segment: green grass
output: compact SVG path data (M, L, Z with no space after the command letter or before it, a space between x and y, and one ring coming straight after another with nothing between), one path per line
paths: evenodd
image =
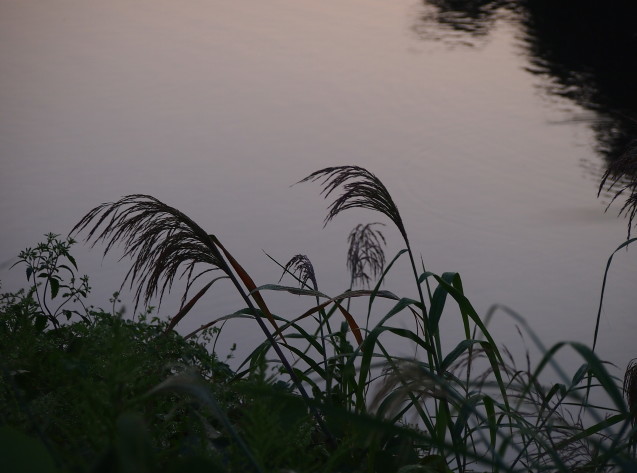
M520 366L492 337L482 317L465 296L463 281L457 273L432 274L417 263L401 216L384 184L367 170L352 165L319 170L302 181L320 181L325 198L332 198L325 223L348 208L374 209L394 224L405 247L390 259L384 255L384 236L374 224L356 226L349 239L350 288L335 297L320 292L310 259L298 254L277 268L294 286L278 283L258 286L216 235L209 234L181 212L150 196L134 195L95 208L77 224L72 234L86 233L87 240L105 244L107 253L119 242L133 263L126 279L136 287L137 304L144 307L167 294L176 278L186 278L181 310L168 321L159 321L146 312L132 322L114 311L87 308L88 278L76 278L77 264L68 251L74 242L50 234L44 243L19 255L31 285L26 291L4 295L0 309L1 387L0 435L11 448L16 468L42 457L48 471L297 471L302 472L637 471L635 452L635 369L629 369L624 380L613 377L593 350L581 343L560 343L547 349L514 311L504 308L529 334L543 354L537 366ZM244 307L184 337L174 330L195 304L207 304L207 290L219 279L228 279L244 300ZM218 325L249 317L263 332L263 342L233 369L217 359L213 349ZM293 319L284 319L267 305L262 295L271 290L309 298L314 307ZM408 260L414 284L400 296L379 288L401 258ZM556 354L571 349L582 362L576 373L566 373L557 365ZM462 332L442 335L439 325L443 317L460 317ZM406 358L393 354L390 346L417 346L416 357ZM350 313L352 299L367 300L365 319ZM360 283L373 283L373 288L357 288Z

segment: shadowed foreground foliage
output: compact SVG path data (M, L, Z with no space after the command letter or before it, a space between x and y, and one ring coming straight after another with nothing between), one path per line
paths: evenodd
M72 233L87 232L87 240L106 243L106 253L120 243L133 262L126 281L136 290L137 301L147 305L155 296L166 297L176 277L186 278L180 311L167 321L151 318L152 308L128 321L116 310L117 294L109 311L87 307L88 277L76 278L77 264L68 250L75 241L48 234L46 242L19 254L30 284L29 289L2 296L0 303L0 424L0 454L18 471L103 472L181 471L202 472L300 472L637 471L635 455L635 364L631 363L623 380L613 377L595 353L582 343L564 342L546 349L519 315L505 307L495 307L482 317L465 296L463 282L457 273L434 274L425 270L410 246L405 225L386 187L375 175L355 165L321 169L301 181L320 181L325 198L333 198L325 223L351 207L376 210L395 225L406 247L389 260L384 253L385 236L372 224L358 224L348 238L349 287L335 297L321 293L312 262L304 255L295 255L285 264L277 264L283 275L277 284L256 285L245 269L221 242L179 211L147 195L133 195L95 208L80 221ZM219 279L229 280L246 305L209 322L184 338L173 330L195 305L204 303L207 290ZM536 367L526 362L522 367L494 341L485 323L497 309L516 319L544 355ZM223 326L238 318L253 319L263 332L265 340L233 370L217 358L213 348ZM400 258L408 258L413 274L416 299L379 289L386 275ZM306 297L311 308L293 318L284 318L266 304L263 295L270 290ZM569 349L582 361L576 373L565 373L557 364L555 355ZM441 317L459 317L464 331L459 334L442 334L439 328ZM416 354L408 359L391 353L390 346L412 346ZM292 286L281 285L284 278L296 281ZM349 304L363 298L367 304Z

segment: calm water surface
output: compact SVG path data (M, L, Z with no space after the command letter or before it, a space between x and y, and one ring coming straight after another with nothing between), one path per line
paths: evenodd
M591 342L604 267L609 254L626 238L626 222L604 212L605 203L596 196L602 163L588 109L550 92L550 80L528 72L529 60L517 23L495 19L488 35L468 44L431 40L448 34L422 19L431 13L421 2L364 0L290 1L155 0L94 2L75 0L3 0L0 6L0 155L2 159L0 206L4 224L0 237L3 291L24 285L22 270L8 271L6 262L50 231L64 234L93 206L132 193L148 193L178 208L220 237L260 284L278 281L280 270L263 254L263 249L283 263L297 253L307 254L314 264L321 290L336 295L350 282L345 267L346 235L357 223L381 220L379 214L351 211L322 229L326 206L316 185L289 186L314 170L330 165L355 164L368 168L385 182L401 212L413 245L432 272L458 271L477 310L483 314L494 303L506 304L521 314L548 344L562 339ZM633 251L619 253L611 270L600 340L600 354L622 367L635 356L637 260ZM126 263L83 246L75 250L82 271L91 275L94 305L105 306L128 268ZM221 283L181 325L184 332L243 306ZM241 355L262 338L255 325L237 322L226 327L221 352L237 341ZM496 338L515 349L524 350L512 319L499 314L492 323ZM268 294L268 300L279 315L292 317L312 304L300 298ZM386 288L411 298L417 293L404 263L393 271ZM164 301L159 314L165 317L175 314L180 294L174 293ZM453 310L445 319L450 344L460 334ZM401 249L398 233L388 226L389 256ZM123 292L123 303L131 310L131 293Z

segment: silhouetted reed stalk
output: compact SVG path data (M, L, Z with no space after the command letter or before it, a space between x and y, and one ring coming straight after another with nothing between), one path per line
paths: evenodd
M313 265L306 255L299 254L292 257L285 265L279 282L281 282L287 272L297 278L300 287L306 286L318 292L318 285ZM328 366L327 351L325 341L324 325L322 321L318 319L318 329L320 336L320 341L323 351L322 355L324 367L327 373L329 373ZM319 315L327 325L329 333L331 333L331 329L329 325L329 320L323 310L319 310ZM326 393L329 398L331 389L331 378L328 374L326 378ZM315 295L316 306L320 305L319 295ZM312 282L311 287L307 282Z
M194 281L210 271L220 270L230 279L277 355L292 381L309 408L327 439L334 440L321 415L311 402L306 391L277 342L232 269L237 273L264 315L270 320L274 328L279 329L251 278L214 235L209 234L182 212L148 195L136 194L123 197L118 202L101 204L84 216L72 230L71 234L81 232L94 223L87 234L86 241L93 240L92 247L101 241L106 241L105 256L117 242L124 244L124 256L133 259L133 264L126 276L122 286L129 280L131 289L137 283L135 312L142 296L145 304L158 295L160 304L166 290L170 291L175 278L187 276L187 288L182 299L182 309L178 315L181 319L189 309L212 285L218 278L209 283L189 302L184 304L188 290ZM201 264L207 265L205 269L195 274L195 267ZM103 230L97 230L104 224Z
M314 172L298 182L320 181L322 188L321 194L327 199L337 189L342 188L342 193L328 206L328 213L324 220L324 226L342 211L353 208L362 208L376 211L385 215L395 224L404 240L417 286L422 314L423 332L428 343L432 346L433 336L429 330L428 315L424 296L409 239L398 209L384 184L372 173L358 166L339 166L325 168ZM435 352L427 351L433 366L439 367L439 361Z

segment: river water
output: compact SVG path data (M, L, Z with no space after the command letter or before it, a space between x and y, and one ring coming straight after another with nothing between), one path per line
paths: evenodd
M626 237L626 221L604 211L607 200L596 197L603 163L590 109L551 91L551 78L529 72L531 58L519 24L505 16L494 18L487 34L466 37L426 19L436 11L415 0L240 1L202 0L154 0L91 2L76 0L3 0L0 4L0 155L2 159L0 206L4 224L0 237L3 291L23 286L23 271L7 268L18 251L41 240L45 232L65 234L91 207L133 193L148 193L183 211L210 232L214 232L260 284L278 282L281 270L265 256L264 251L283 263L297 253L307 254L314 264L320 289L335 296L349 284L345 263L347 233L358 223L386 220L374 213L350 211L323 228L326 205L316 184L291 185L317 168L351 163L368 168L386 184L400 210L413 246L431 272L458 271L463 278L466 292L480 314L496 303L514 308L549 345L561 339L591 343L606 259ZM634 347L637 262L634 250L617 254L609 275L598 353L622 369L637 353ZM92 304L105 307L128 269L117 253L102 259L101 249L79 245L75 251L81 270L92 277ZM184 333L243 306L226 285L217 285L179 327ZM256 325L238 321L229 323L217 348L224 353L236 341L238 354L245 354L262 338ZM265 294L274 311L288 318L311 306L312 301L289 295ZM491 323L496 338L514 349L524 349L513 320L499 312ZM402 296L417 296L406 260L393 270L385 287ZM461 333L453 309L444 321L450 345ZM397 230L386 226L389 259L402 248ZM163 317L174 315L181 294L168 295L158 313ZM121 303L132 311L131 294L124 290ZM353 305L354 315L364 317L363 306Z

